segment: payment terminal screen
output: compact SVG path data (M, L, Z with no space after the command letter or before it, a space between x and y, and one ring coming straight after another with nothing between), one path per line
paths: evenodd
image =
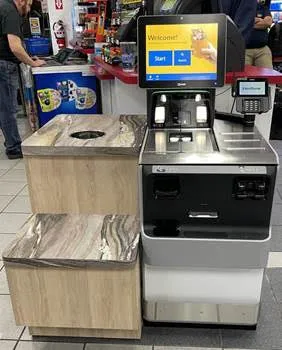
M239 84L239 96L265 96L267 92L266 89L266 83L262 81L261 82L257 81L257 82L253 81L249 81L243 82L242 80Z
M217 80L217 65L218 43L218 23L208 23L204 24L150 25L146 25L146 81L171 81L194 80Z

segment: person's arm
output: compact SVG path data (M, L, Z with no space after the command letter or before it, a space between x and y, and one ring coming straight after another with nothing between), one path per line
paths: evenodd
M271 16L267 16L263 18L257 18L256 16L255 25L255 29L262 30L264 30L270 28L273 22L273 21Z
M267 5L264 5L263 8L263 18L260 18L256 17L255 20L255 29L261 30L265 30L271 27L271 26L273 22L272 16L270 11Z
M23 46L22 45L21 39L17 36L12 34L8 34L7 36L8 38L9 46L12 52L18 59L20 61L24 63L33 67L37 67L41 66L46 63L45 62L45 61L37 59L35 60L31 59L29 55L26 52Z
M46 63L40 60L32 60L27 53L24 48L22 44L21 37L21 23L20 16L14 11L7 11L3 13L2 24L2 30L4 35L7 35L9 46L12 52L20 61L33 67L38 67Z
M248 42L249 37L254 26L256 14L257 6L257 0L240 0L237 7L235 16L233 18L246 42Z

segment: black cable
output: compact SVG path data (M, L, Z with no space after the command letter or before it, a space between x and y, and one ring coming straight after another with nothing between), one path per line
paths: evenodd
M235 97L233 102L231 110L231 115L233 112L236 100L236 97Z
M222 95L228 91L232 89L232 87L230 87L228 88L222 92L216 95L217 98L219 96Z

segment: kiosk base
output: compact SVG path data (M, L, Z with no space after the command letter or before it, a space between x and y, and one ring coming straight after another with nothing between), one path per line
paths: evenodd
M144 285L143 290L144 294L143 313L145 320L152 322L165 322L188 323L229 325L246 326L256 326L258 321L263 277L264 269L198 269L176 268L164 268L145 265L143 269L144 273Z
M144 302L144 318L151 322L169 322L207 324L234 325L256 327L258 319L260 304L252 305L239 305L217 304L206 304L180 303L158 302Z

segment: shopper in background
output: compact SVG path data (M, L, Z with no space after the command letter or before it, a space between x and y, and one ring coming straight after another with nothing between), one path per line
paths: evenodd
M258 0L257 7L257 11L255 19L255 24L250 36L250 40L248 41L246 53L246 64L251 65L268 68L273 68L272 59L272 54L270 49L267 45L268 43L268 31L272 24L273 20L270 12L268 7L263 0Z
M254 20L256 12L257 6L257 0L211 0L211 7L213 12L217 12L224 13L230 17L234 22L237 26L242 35L247 45L250 38L250 34L254 25ZM202 54L206 56L206 58L212 62L216 62L217 58L217 51L210 42L208 47L201 50Z
M250 34L254 24L254 20L256 13L257 4L257 0L211 0L218 2L220 8L220 12L224 13L231 17L234 22L238 27L247 44L251 35Z
M26 52L22 44L23 37L21 29L22 23L22 17L27 15L30 9L33 0L0 0L0 124L5 140L6 153L9 159L13 159L22 158L21 144L21 140L18 129L16 118L17 107L18 71L18 66L21 62L34 67L38 67L45 64L44 60L37 59L33 60Z

